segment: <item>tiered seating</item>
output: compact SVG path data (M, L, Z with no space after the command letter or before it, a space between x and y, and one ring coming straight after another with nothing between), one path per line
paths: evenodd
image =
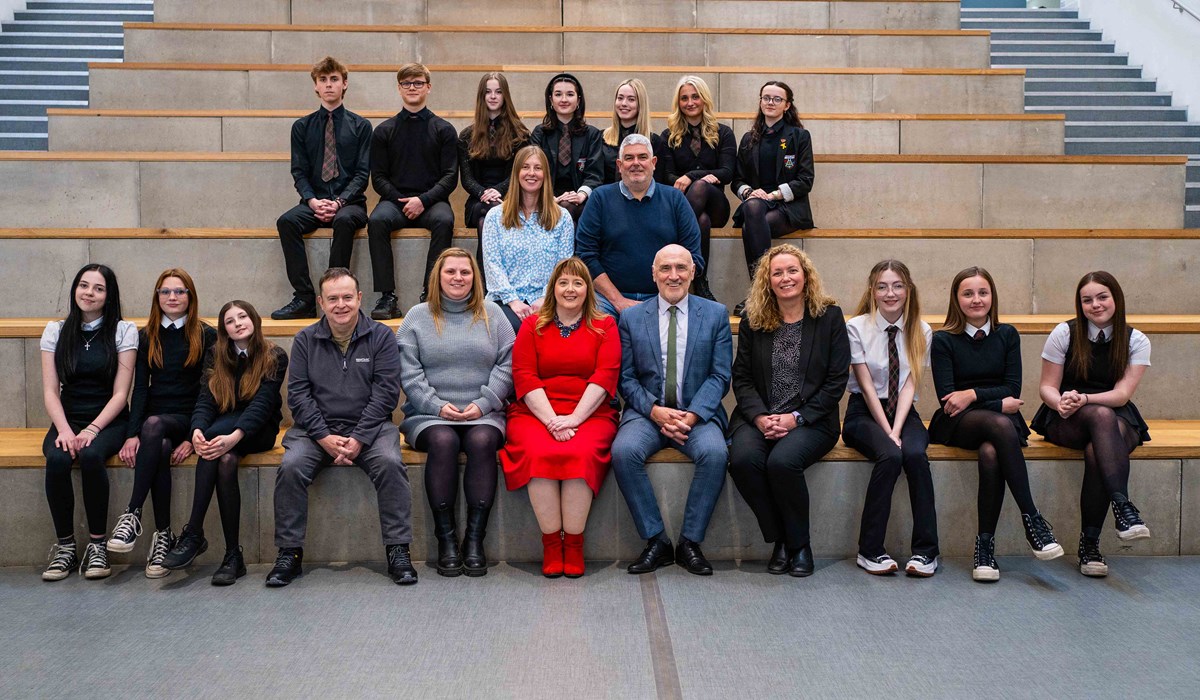
M286 165L289 122L314 108L307 66L328 53L352 64L348 106L378 123L400 107L393 82L396 64L416 58L434 66L433 108L459 126L467 122L479 73L503 68L527 124L538 122L545 79L565 67L581 76L590 101L592 123L607 126L612 87L630 74L646 80L660 129L678 75L699 73L713 86L721 117L740 134L748 127L759 84L777 76L792 84L818 154L813 209L820 229L789 237L807 250L844 308L853 309L869 264L888 255L908 261L917 279L929 321L937 327L952 273L969 264L987 264L998 280L1002 312L1023 332L1026 414L1036 407L1040 348L1052 325L1070 315L1074 282L1088 269L1109 268L1126 286L1133 324L1152 337L1154 365L1138 392L1155 439L1137 451L1132 488L1156 535L1127 551L1152 555L1200 552L1200 429L1191 400L1196 393L1197 291L1175 280L1200 257L1200 230L1183 230L1184 158L1063 157L1061 115L1023 115L1022 71L989 69L987 32L958 32L956 0L687 0L516 0L496 14L491 3L352 0L337 3L337 22L319 0L158 0L156 16L169 24L128 25L126 65L92 65L90 109L52 111L49 153L0 155L0 176L9 184L0 206L0 273L0 409L0 529L6 532L49 533L40 480L40 439L47 422L41 402L37 339L48 318L61 316L72 271L85 261L107 261L120 273L128 315L142 316L157 271L181 264L196 276L205 315L237 295L268 311L289 296L272 223L296 199ZM379 559L370 486L355 470L332 470L316 487L309 560ZM812 473L814 544L818 556L852 554L868 469L854 452L841 446ZM953 534L975 519L975 474L967 451L931 449L946 555L968 555L969 540ZM1028 450L1037 501L1068 543L1077 522L1078 455L1034 441ZM249 459L242 473L243 519L249 561L271 558L271 497L278 451ZM704 548L713 559L764 555L751 514L733 488L726 489ZM537 559L533 518L523 494L504 493L492 521L489 552L507 560ZM640 549L614 483L607 485L592 512L588 557L631 557ZM737 230L714 231L712 281L720 300L739 300L747 284ZM424 230L395 233L401 303L415 304L426 244ZM425 519L420 453L410 452L417 559L434 543ZM679 495L692 467L673 451L663 451L651 473L656 483ZM36 563L44 556L42 539L30 537L0 552L0 565ZM1016 523L1006 518L999 535L1000 554L1025 551ZM301 324L267 322L268 333L285 348ZM179 510L191 499L190 470L185 466L175 484ZM325 264L327 231L309 244L314 272ZM114 468L113 505L128 492L131 472ZM907 505L895 509L893 542L909 528ZM362 240L354 264L369 288L369 263ZM682 501L665 507L668 528L679 524ZM927 377L920 404L928 418L933 393ZM473 233L463 228L455 234L470 248ZM452 200L461 217L462 190Z

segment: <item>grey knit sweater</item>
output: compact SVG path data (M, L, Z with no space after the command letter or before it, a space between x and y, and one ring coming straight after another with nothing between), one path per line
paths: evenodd
M427 304L419 304L409 311L396 334L401 358L401 385L406 397L402 410L405 417L399 428L409 445L413 445L421 431L432 425L492 425L504 433L506 401L512 390L511 352L515 337L512 327L499 307L490 301L486 302L488 324L475 323L465 300L456 302L442 296L443 315L440 334ZM448 403L462 409L474 402L482 412L482 417L473 421L448 421L439 417L440 410Z

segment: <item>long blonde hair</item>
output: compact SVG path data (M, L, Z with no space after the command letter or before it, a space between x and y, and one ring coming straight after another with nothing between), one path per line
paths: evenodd
M792 255L798 259L804 275L804 293L806 312L814 318L822 316L828 307L836 303L834 298L825 293L821 279L809 257L801 250L793 244L783 243L770 248L758 261L747 299L746 306L746 315L752 329L757 331L772 332L778 329L782 324L782 317L777 300L770 284L770 270L773 259L781 255Z
M538 207L539 222L545 230L550 231L558 225L562 211L555 200L554 189L548 160L541 148L535 145L529 145L520 149L514 157L508 194L503 200L501 206L501 225L508 230L520 228L519 214L521 206L522 192L519 181L520 172L525 162L531 157L537 158L542 167L543 177Z
M878 262L872 269L868 277L867 286L855 312L855 316L867 314L874 316L878 311L874 289L884 271L893 271L899 276L907 291L906 297L902 313L904 317L905 349L914 387L921 381L927 345L921 323L918 290L906 265L898 260L889 259Z
M679 107L679 94L684 87L689 85L694 87L704 106L701 119L701 131L704 142L712 148L716 148L719 142L719 125L716 117L714 104L710 89L702 78L692 75L685 75L679 80L675 92L674 108L667 121L668 131L667 145L672 148L678 147L689 127L686 117L682 113Z
M614 105L611 125L603 131L603 139L608 146L620 146L620 120L615 105L615 98L621 87L628 85L633 88L638 102L638 114L634 126L634 132L650 137L652 132L650 111L648 103L647 91L643 82L637 78L632 78L619 83L614 92Z
M556 265L550 276L534 330L539 336L543 328L553 323L557 310L557 299L555 293L556 282L564 275L572 275L582 278L586 287L586 293L582 309L582 318L590 331L601 334L602 330L595 327L594 322L606 317L597 304L593 281L586 264L579 257L573 256L562 260Z
M473 275L471 295L467 301L467 307L473 314L472 323L482 321L486 326L488 322L485 294L479 269L474 255L459 247L453 247L443 250L436 260L430 273L427 284L428 294L427 305L439 336L441 332L444 313L442 307L440 277L446 259L450 257L460 257L468 259Z

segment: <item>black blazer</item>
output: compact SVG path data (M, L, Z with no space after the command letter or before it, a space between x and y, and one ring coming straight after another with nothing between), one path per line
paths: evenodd
M576 191L583 186L595 189L603 184L603 140L601 132L594 127L587 125L583 134L572 136L572 162L567 173ZM541 147L550 164L550 176L552 183L556 183L562 167L558 161L558 145L562 127L548 132L539 123L531 133L531 143ZM564 194L555 187L555 196Z
M663 149L661 155L656 149L664 183L673 186L676 180L685 174L694 182L709 174L713 174L721 184L717 186L722 188L732 180L736 168L737 156L737 143L732 129L724 124L718 124L718 143L716 149L702 142L699 156L694 155L691 150L691 139L689 134L685 133L679 145L673 148L668 145L670 134L669 129L663 131L660 137Z
M776 181L788 186L794 197L792 201L779 201L778 205L792 225L800 229L815 228L808 195L813 186L815 177L811 139L808 131L801 127L785 124L774 138L782 140L782 155L777 160ZM751 132L747 132L742 136L737 156L737 166L732 185L732 191L742 200L741 190L745 185L753 189L759 188L761 181L758 171L758 144L750 145Z
M806 368L802 387L794 405L786 407L786 412L799 411L806 424L837 434L840 430L839 402L845 391L849 375L850 349L843 312L837 305L830 305L820 317L806 316L802 323L801 366ZM739 323L737 351L732 370L732 386L737 403L730 425L730 435L744 424L752 425L757 416L770 413L769 401L773 370L772 365L773 333L753 330L744 314Z

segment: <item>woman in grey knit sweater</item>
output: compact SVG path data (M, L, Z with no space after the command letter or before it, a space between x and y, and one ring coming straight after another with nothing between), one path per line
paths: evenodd
M444 576L485 576L488 566L482 543L497 484L497 452L504 440L505 406L512 389L511 354L515 333L500 308L486 299L474 256L459 247L441 252L427 281L432 297L409 311L396 335L401 357L401 384L406 397L402 410L405 417L400 429L409 445L426 452L425 489L432 511L438 545L437 572ZM463 480L468 512L461 552L457 540L455 510L458 488L458 454L465 451L467 459Z

